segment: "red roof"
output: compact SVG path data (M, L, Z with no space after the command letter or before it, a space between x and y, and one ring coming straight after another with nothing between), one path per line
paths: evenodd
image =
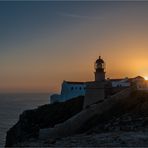
M108 79L111 81L120 81L126 79L130 81L134 80L135 79L145 79L143 77L139 76L132 78L126 78L114 79Z
M108 79L111 81L120 81L125 79Z
M82 85L86 83L84 82L77 82L65 81L66 83L71 84L78 84Z
M133 79L145 79L141 76L138 76Z

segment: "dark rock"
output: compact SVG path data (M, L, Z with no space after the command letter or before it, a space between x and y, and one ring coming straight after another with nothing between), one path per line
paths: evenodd
M57 124L63 122L74 115L81 111L83 106L83 101L84 97L82 96L83 97L78 97L65 102L53 104L49 104L41 106L36 109L24 111L20 116L19 120L7 133L6 139L6 143L5 145L6 147L10 147L17 143L19 143L31 138L36 138L38 137L38 133L40 128L47 128L52 127Z
M54 139L50 139L49 142L49 144L55 144L56 142L56 140Z

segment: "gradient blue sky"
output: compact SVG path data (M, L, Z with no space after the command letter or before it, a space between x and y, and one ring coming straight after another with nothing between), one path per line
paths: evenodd
M148 76L148 2L77 2L53 2L49 1L43 2L4 2L0 1L0 52L0 92L14 92L49 91L47 92L59 91L61 82L64 80L77 81L89 81L94 79L93 72L94 72L93 65L97 57L101 54L106 62L107 66L107 77L113 78L126 77L132 77L137 75Z

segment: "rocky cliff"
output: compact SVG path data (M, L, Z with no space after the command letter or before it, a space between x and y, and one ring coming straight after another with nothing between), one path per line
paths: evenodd
M27 132L30 127L26 127L25 134L23 133L24 140L20 134L23 130L24 132L23 128L19 128L15 127L16 125L8 132L7 137L7 141L6 145L9 146L64 146L62 147L69 146L148 146L148 107L148 92L138 91L134 91L128 96L123 99L117 98L121 96L119 95L115 96L114 102L106 101L108 103L102 102L105 106L98 105L102 109L106 108L106 111L100 113L87 120L75 135L72 135L67 137L55 138L51 138L43 140L37 139L32 139L29 137L37 137L38 133L36 129L48 127L52 127L57 124L57 118L53 124L49 124L52 122L53 118L49 119L50 120L46 126L42 126L37 123L38 127L34 126L31 126L32 132ZM78 103L80 100L81 104L76 112L67 117L67 112L65 119L59 122L60 118L64 118L65 114L59 117L58 123L61 123L65 121L75 114L81 111L82 104L82 97L77 100ZM13 132L22 138L19 142L16 136L13 136ZM44 122L40 121L40 123L45 124L48 117L46 117ZM20 124L27 125L25 121L23 123L20 119ZM34 125L32 119L29 123ZM109 108L105 107L109 104ZM28 116L24 119L28 120ZM30 114L30 119L32 116ZM54 111L56 112L56 108ZM27 142L26 136L28 140ZM54 112L51 113L54 114ZM58 107L60 106L55 106Z
M77 97L79 98L75 98L66 102L59 103L53 104L49 104L38 107L37 109L29 110L24 111L20 116L19 121L7 132L6 141L6 146L9 147L13 146L18 143L20 143L26 141L31 138L36 138L38 137L39 129L41 128L45 128L52 127L57 124L63 122L72 116L76 114L82 110L83 103L84 97Z

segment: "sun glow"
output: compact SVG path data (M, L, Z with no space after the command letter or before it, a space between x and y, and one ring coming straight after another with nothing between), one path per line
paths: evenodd
M148 76L145 76L144 79L147 80L148 80Z

